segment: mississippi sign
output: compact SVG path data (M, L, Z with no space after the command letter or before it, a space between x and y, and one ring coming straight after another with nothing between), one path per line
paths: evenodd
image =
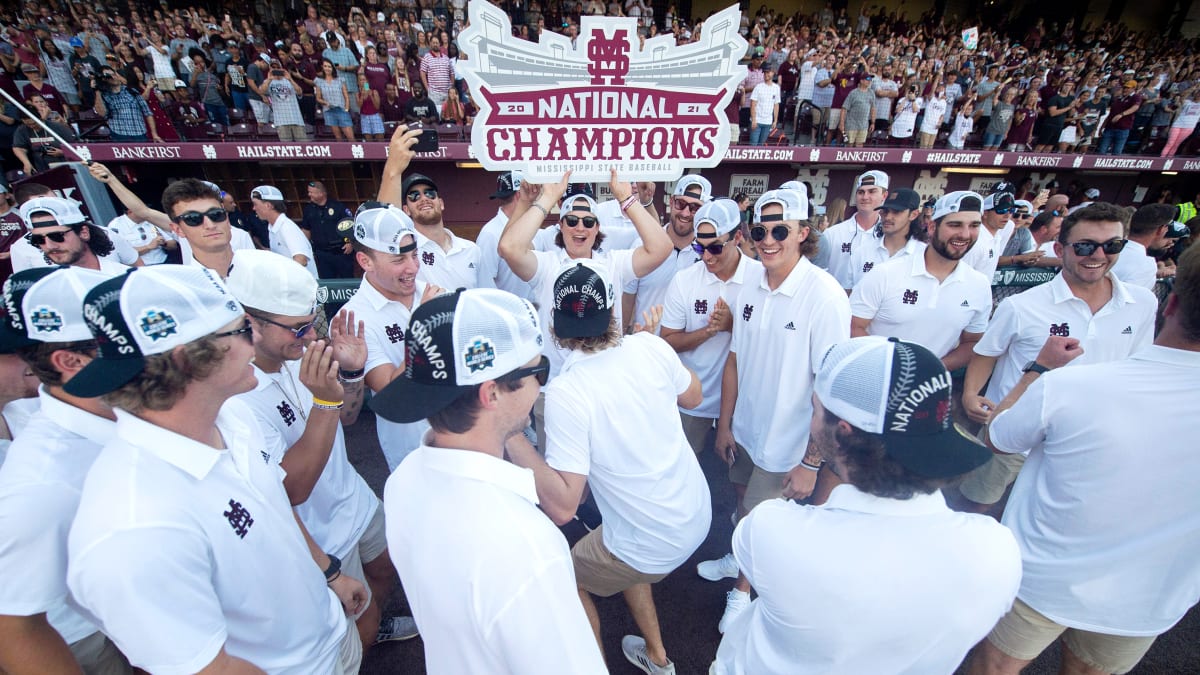
M457 40L469 59L454 64L467 81L479 110L470 141L477 159L490 171L522 170L531 182L557 181L567 169L573 171L572 181L607 181L613 167L625 179L668 181L677 179L687 168L714 167L723 159L730 140L730 127L723 113L747 70L737 63L748 47L738 32L740 12L733 6L705 20L697 42L677 46L673 36L658 36L639 44L636 18L584 16L580 31L574 43L566 36L545 31L537 44L514 37L508 14L487 2L476 0L469 5L470 25Z

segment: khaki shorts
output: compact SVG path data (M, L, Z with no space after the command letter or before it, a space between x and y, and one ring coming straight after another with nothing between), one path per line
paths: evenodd
M114 643L101 632L97 631L91 635L81 639L69 645L70 650L84 672L90 675L131 675L133 670L130 664L123 654L118 650Z
M342 573L364 583L367 594L367 601L364 605L364 613L372 598L370 586L367 582L365 572L363 567L364 561L369 563L377 558L385 552L387 547L384 510L377 500L377 508L371 520L359 541L342 560ZM355 621L361 616L362 612L350 618Z
M1017 598L1013 607L998 623L987 637L988 641L1000 651L1013 658L1025 661L1033 660L1060 636L1072 653L1089 666L1101 671L1118 675L1129 672L1146 654L1156 637L1115 636L1065 627L1050 620Z
M304 125L281 125L276 127L280 141L305 141L309 140Z
M996 452L988 462L967 474L959 485L959 489L963 496L977 504L990 505L999 502L1008 486L1012 484L1026 460L1026 456L1019 453L1009 454Z
M826 119L824 120L826 124L826 128L836 130L836 129L841 118L842 109L834 108L826 108Z
M709 433L713 428L715 421L709 418L697 417L680 412L680 416L682 425L685 436L690 446L696 454L700 454L706 446L706 442Z
M749 513L756 506L765 501L782 497L783 487L788 472L769 472L757 466L753 461L744 447L736 443L736 455L735 460L729 471L729 478L732 483L745 486L745 491L742 501L742 507L745 513Z
M846 130L845 132L847 144L856 145L865 143L868 133L868 129L862 129L860 130Z
M609 597L638 584L653 584L665 578L668 574L649 574L638 571L612 554L603 544L602 525L577 542L571 551L578 587L592 594L602 597Z

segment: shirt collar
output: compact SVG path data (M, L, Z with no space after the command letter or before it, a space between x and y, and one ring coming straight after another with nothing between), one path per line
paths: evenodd
M464 248L463 240L455 235L449 228L443 228L450 241L450 247L449 251L445 251L446 255L452 254ZM438 250L442 250L441 245L424 235L418 230L414 229L417 241L418 248L424 248L430 244Z
M226 445L224 450L217 449L151 423L123 410L117 409L116 436L125 442L183 471L198 480L203 480L217 463L235 444L249 442L249 435L245 425L223 406L217 417L216 426L220 429Z
M768 285L766 270L764 268L760 283L760 287L769 293L776 292L792 297L798 293L802 285L803 281L811 271L813 267L806 256L801 255L799 262L775 291L771 290Z
M58 399L49 393L42 384L39 388L39 409L48 419L62 428L102 446L108 442L116 433L116 423L111 420L101 417Z
M751 260L750 257L743 253L739 253L739 260L734 272L728 280L723 282L705 266L702 281L707 284L732 283L743 285L743 281ZM699 260L697 264L704 265L703 260Z
M490 484L513 493L535 505L539 504L537 495L533 472L484 453L466 450L434 447L422 445L419 456L424 467L430 470L458 477Z
M361 294L375 311L380 311L391 302L403 307L407 311L413 311L420 303L420 299L424 292L426 284L419 279L415 280L415 285L412 308L407 307L399 301L390 300L386 297L368 281L364 274L356 295Z
M1151 344L1135 352L1130 358L1133 359L1189 368L1200 368L1200 352L1178 349Z
M1120 306L1136 302L1134 298L1129 292L1127 286L1115 276L1110 268L1105 276L1112 282L1113 294L1109 302L1104 304L1114 304ZM1077 298L1071 290L1060 271L1050 282L1055 304L1060 304Z
M918 517L950 512L940 490L930 494L920 494L905 500L879 497L864 492L851 484L840 484L833 489L822 508L857 512L876 515Z

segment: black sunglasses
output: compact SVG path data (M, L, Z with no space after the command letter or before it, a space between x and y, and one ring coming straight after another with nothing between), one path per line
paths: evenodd
M701 255L706 251L715 256L720 256L723 252L725 247L731 243L730 241L720 242L716 242L705 245L697 241L692 243L692 248L697 255Z
M770 228L770 233L773 239L780 242L786 240L792 230L785 225L776 225ZM753 241L758 242L763 241L766 237L768 230L765 226L757 225L750 228L750 236Z
M681 210L685 209L693 213L697 212L702 204L694 202L688 202L678 198L673 200L674 209Z
M316 320L314 320L299 326L293 326L278 322L262 316L256 315L251 315L256 319L264 322L284 329L291 333L296 339L300 339L309 333L309 331L315 329Z
M415 203L420 199L422 195L427 198L433 200L438 198L438 190L431 188L426 188L422 190L412 190L407 193L407 198L410 203Z
M1031 213L1029 211L1019 210L1014 214L1020 218L1026 218L1031 216Z
M1106 255L1114 255L1120 253L1126 245L1127 240L1119 238L1115 238L1102 243L1090 242L1075 242L1068 244L1074 251L1076 255L1083 257L1088 257L1092 255L1097 248L1101 248Z
M588 229L594 228L598 223L598 218L591 216L564 215L561 220L569 227L574 227L582 222L583 226Z
M173 220L191 227L197 227L201 225L206 217L213 223L225 222L228 218L228 214L222 207L216 207L204 212L191 211L185 212L175 217Z
M1014 210L1010 208L996 208L992 210L994 210L997 214L1002 215L1006 215L1012 212Z
M550 369L548 357L542 355L535 366L520 368L510 372L497 378L500 381L518 381L531 375L535 376L540 386L545 386L548 380L549 373Z
M39 248L48 240L55 243L64 243L67 234L76 231L72 228L67 230L52 232L45 234L27 234L27 239L32 246Z
M212 334L212 337L216 338L237 336L240 335L246 335L245 339L249 342L253 343L252 332L252 326L249 316L245 316L242 327L234 330Z

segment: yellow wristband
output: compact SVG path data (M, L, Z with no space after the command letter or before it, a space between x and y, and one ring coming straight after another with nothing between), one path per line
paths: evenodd
M323 409L340 409L344 404L344 400L335 402L327 401L313 397L313 406Z

